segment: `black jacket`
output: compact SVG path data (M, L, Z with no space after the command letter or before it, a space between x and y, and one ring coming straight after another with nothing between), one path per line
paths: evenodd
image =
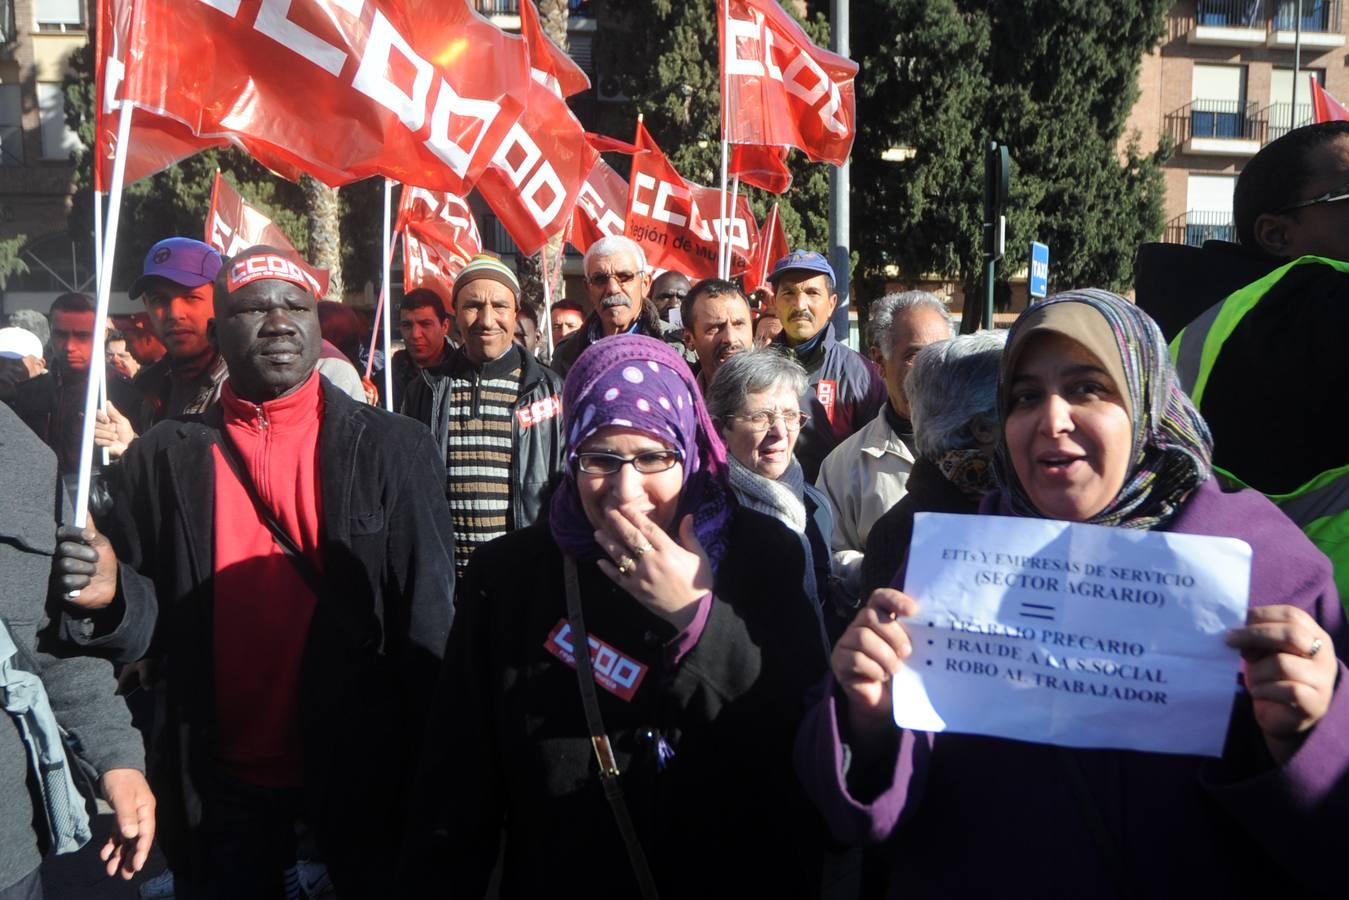
M419 749L424 720L451 619L454 582L452 525L443 492L444 468L424 427L351 399L324 380L324 415L317 441L322 495L322 568L329 590L320 593L309 631L299 685L307 815L344 894L375 897L398 835L406 777ZM152 652L163 658L166 689L157 738L151 749L151 781L158 800L159 834L174 870L193 870L203 779L210 779L214 724L213 638L214 466L212 448L223 425L218 405L202 416L160 423L133 444L121 461L114 540L120 558L155 580L160 610Z
M561 402L562 378L513 343L510 352L516 353L521 362L520 392L513 409L512 436L511 527L517 529L533 524L541 518L554 481L562 471L565 443ZM420 370L407 386L402 413L428 425L439 449L442 462L447 459L449 432L449 397L452 377L472 379L480 373L460 348L452 348L442 366Z
M592 563L580 563L578 575L587 631L649 669L628 701L599 688L599 707L620 768L625 799L663 897L818 897L822 864L830 843L791 770L792 743L806 691L828 667L818 612L803 590L804 545L784 525L760 513L738 509L730 526L728 549L716 577L715 596L701 637L676 667L667 663L674 628L619 589ZM505 829L502 898L580 895L579 877L593 897L636 897L638 893L622 841L599 780L574 670L544 647L566 616L562 555L545 525L503 536L475 552L465 577L427 745L399 896L430 896L450 890L456 896L483 897ZM596 667L621 671L611 658ZM660 760L662 743L674 752Z
M553 352L551 367L564 378L583 351L602 337L602 332L598 317L593 311L586 318L581 327L558 343ZM635 333L656 338L671 343L681 343L682 339L670 340L683 333L681 328L661 319L653 303L648 299L643 301L643 307L637 318Z

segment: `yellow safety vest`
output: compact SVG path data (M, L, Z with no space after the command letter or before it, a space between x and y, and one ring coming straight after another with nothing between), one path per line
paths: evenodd
M1304 255L1231 294L1224 300L1212 306L1182 330L1170 344L1170 351L1182 386L1200 411L1208 381L1224 344L1242 320L1289 271L1299 265L1320 264L1349 275L1349 262ZM1349 463L1319 474L1291 492L1283 494L1266 494L1308 537L1332 561L1335 581L1342 603L1349 612ZM1248 486L1240 477L1215 466L1215 471L1237 483Z

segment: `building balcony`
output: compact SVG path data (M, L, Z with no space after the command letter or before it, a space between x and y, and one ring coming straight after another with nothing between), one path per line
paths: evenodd
M1295 128L1313 123L1313 107L1308 99L1308 103L1298 102L1295 112L1291 103L1275 103L1266 108L1263 114L1267 122L1267 141L1273 141Z
M1265 45L1267 38L1267 13L1264 0L1197 0L1194 26L1188 34L1188 42L1197 45L1256 47Z
M1164 235L1164 241L1168 243L1186 244L1192 246L1199 247L1209 240L1236 241L1235 227L1232 213L1228 211L1206 211L1190 210L1168 221Z
M1264 111L1256 109L1255 104L1230 101L1197 99L1165 117L1165 130L1182 153L1196 155L1249 157L1255 155L1267 138L1267 124Z
M1301 20L1299 24L1296 0L1275 0L1267 46L1273 49L1293 50L1297 44L1300 23L1300 40L1303 48L1313 50L1331 50L1346 45L1345 36L1341 31L1341 0L1301 0Z

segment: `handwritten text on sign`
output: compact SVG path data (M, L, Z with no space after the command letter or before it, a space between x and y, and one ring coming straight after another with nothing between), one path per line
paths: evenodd
M915 651L894 682L894 712L897 725L914 730L962 732L1074 747L1128 749L1185 754L1220 756L1230 714L1239 664L1238 653L1222 643L1226 630L1244 624L1248 599L1251 548L1239 540L1005 517L919 513L916 517L904 589L920 603L919 615L905 623Z

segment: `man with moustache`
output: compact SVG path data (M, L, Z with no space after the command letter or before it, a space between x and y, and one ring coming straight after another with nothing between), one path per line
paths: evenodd
M775 309L784 329L770 345L792 356L805 368L810 382L799 406L811 419L801 431L795 452L808 482L815 482L824 458L841 442L874 418L884 405L887 395L884 381L871 363L835 338L830 320L837 302L834 271L826 258L815 251L797 250L776 262L768 279L774 290Z
M698 386L704 394L718 368L733 355L752 346L751 316L747 300L735 284L718 278L708 278L698 282L689 289L681 303L684 343L698 358L694 366Z
M438 484L444 472L431 437L421 425L349 398L316 372L321 340L316 298L297 258L286 251L256 245L227 262L218 274L208 335L229 369L219 402L203 415L160 423L130 446L123 458L113 537L120 559L154 581L159 609L154 635L165 687L150 777L159 801L160 832L179 898L282 898L284 871L295 864L297 823L310 826L341 896L379 896L398 844L402 801L449 627L454 580L452 524Z
M456 277L452 293L461 345L449 351L442 365L423 369L409 384L402 412L428 425L445 463L445 492L452 514L457 542L455 563L461 577L476 548L508 532L533 524L542 514L556 476L563 470L564 435L561 402L562 380L513 339L520 310L520 287L515 273L499 259L485 254L475 257Z
M555 349L551 367L564 377L581 352L601 338L617 334L634 333L666 340L666 332L679 332L677 326L662 322L654 304L646 297L652 281L644 253L638 244L625 236L618 235L604 237L590 246L585 253L584 266L588 295L593 309L580 329L561 342Z

